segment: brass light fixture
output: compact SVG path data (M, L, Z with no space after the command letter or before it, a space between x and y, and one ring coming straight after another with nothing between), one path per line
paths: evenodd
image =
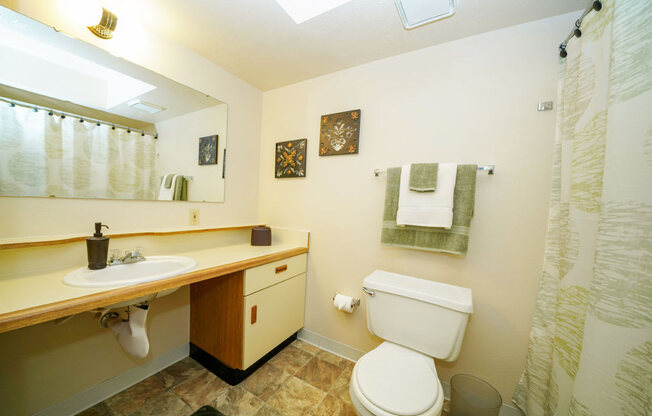
M96 25L92 26L88 26L88 29L95 35L100 38L105 39L109 39L113 38L113 33L116 28L118 22L118 18L115 14L108 10L102 7L102 16L100 22Z

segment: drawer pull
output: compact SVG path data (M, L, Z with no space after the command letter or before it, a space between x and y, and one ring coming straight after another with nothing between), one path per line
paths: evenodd
M252 325L256 323L257 321L257 305L253 305L251 309L251 323Z
M286 271L288 267L286 263L285 265L284 265L277 267L276 267L275 271L277 274L282 272Z

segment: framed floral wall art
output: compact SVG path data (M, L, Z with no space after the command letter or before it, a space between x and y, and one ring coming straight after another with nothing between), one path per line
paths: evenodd
M198 165L213 165L217 164L217 155L218 139L218 135L209 136L200 138L199 139Z
M302 177L306 177L306 161L307 139L303 139L276 143L275 164L275 177L279 178Z
M359 141L361 114L361 109L333 114L325 115L321 117L319 156L323 156L353 154L359 153Z

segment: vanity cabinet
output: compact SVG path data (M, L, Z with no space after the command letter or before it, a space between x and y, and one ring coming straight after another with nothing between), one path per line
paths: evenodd
M190 285L190 330L191 356L230 383L234 384L245 378L254 365L296 333L304 324L306 269L307 254L303 254Z

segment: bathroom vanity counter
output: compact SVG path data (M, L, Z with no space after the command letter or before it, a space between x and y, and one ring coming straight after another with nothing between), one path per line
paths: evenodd
M0 333L19 328L44 322L166 290L214 278L308 252L307 244L303 245L296 242L282 242L267 246L252 246L248 244L236 244L200 250L170 253L175 255L191 257L197 261L197 266L193 271L172 277L150 282L134 285L106 288L82 288L65 285L62 280L66 274L82 266L47 272L41 272L0 279Z

